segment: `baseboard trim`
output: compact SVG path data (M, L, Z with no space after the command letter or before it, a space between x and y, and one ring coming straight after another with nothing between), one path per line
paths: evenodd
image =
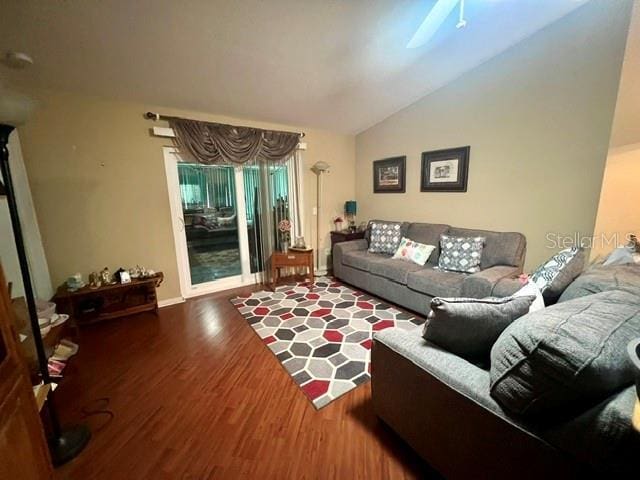
M182 297L176 297L167 299L159 301L158 302L158 307L161 308L177 304L184 303L186 300Z

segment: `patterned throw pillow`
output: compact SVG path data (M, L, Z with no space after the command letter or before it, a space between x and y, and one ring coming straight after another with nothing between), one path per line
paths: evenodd
M436 247L434 246L415 242L405 237L403 237L398 248L392 258L395 259L399 259L413 262L423 267Z
M399 246L401 238L401 223L389 222L370 222L370 238L368 251L371 253L381 253L394 254Z
M544 296L546 290L553 288L561 293L579 274L582 270L584 262L583 255L579 255L584 249L580 247L572 247L561 251L553 256L546 262L538 267L530 276L530 280L537 285Z
M485 237L454 237L446 235L440 235L441 251L438 264L439 268L444 270L467 273L475 273L480 271L481 257L485 241Z

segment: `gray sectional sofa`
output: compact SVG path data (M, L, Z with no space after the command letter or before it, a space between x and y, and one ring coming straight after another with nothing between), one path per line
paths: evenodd
M637 396L624 354L630 337L640 336L640 265L613 267L594 267L582 274L565 290L557 304L519 318L507 328L493 345L490 369L476 365L423 339L420 326L412 331L391 328L375 334L372 352L372 398L376 414L403 438L432 466L448 479L639 478L640 432L635 431L631 421ZM502 280L495 289L508 296L521 286L516 280ZM533 341L542 334L543 342ZM506 360L511 366L500 366Z
M414 223L402 223L402 235L414 241L437 246L426 265L422 266L406 261L394 259L389 255L368 252L368 238L336 244L333 249L333 275L341 280L408 309L418 312L424 315L428 313L430 300L434 297L467 297L480 298L492 295L495 287L501 280L517 277L522 271L526 250L526 238L520 233L511 232L507 233L460 228L442 224ZM453 236L474 237L481 236L486 238L481 260L481 271L473 274L466 274L434 269L437 265L440 251L439 243L442 233Z

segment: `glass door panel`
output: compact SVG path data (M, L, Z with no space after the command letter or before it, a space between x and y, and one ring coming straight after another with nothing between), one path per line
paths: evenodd
M289 188L288 181L288 169L286 164L275 164L267 167L247 166L242 171L249 246L250 268L251 273L256 273L260 271L262 263L262 245L265 240L261 238L260 222L267 216L274 224L272 229L274 236L272 245L277 249L281 248L278 226L280 220L290 218L289 212L288 193ZM271 197L260 201L260 192ZM263 211L265 205L269 205L271 212ZM264 184L269 181L269 185Z
M213 282L222 279L242 275L242 270L238 224L238 214L234 166L207 165L178 162L178 175L188 256L191 284L196 285Z

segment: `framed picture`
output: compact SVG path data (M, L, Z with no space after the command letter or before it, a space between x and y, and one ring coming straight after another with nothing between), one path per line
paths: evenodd
M373 189L374 193L405 193L406 167L406 156L400 156L374 161L373 164Z
M421 181L421 192L467 192L468 171L470 151L470 146L462 147L426 152L422 152Z
M131 283L131 279L130 275L128 271L121 271L119 275L120 275L120 283L122 284L126 284Z

